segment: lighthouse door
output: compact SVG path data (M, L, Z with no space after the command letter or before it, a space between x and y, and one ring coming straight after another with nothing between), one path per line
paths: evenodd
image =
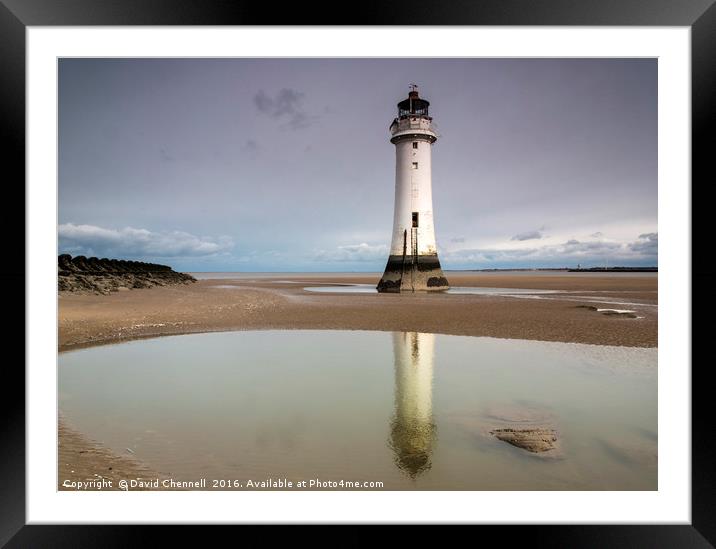
M415 285L418 266L418 212L412 212L411 242L411 289L415 292Z

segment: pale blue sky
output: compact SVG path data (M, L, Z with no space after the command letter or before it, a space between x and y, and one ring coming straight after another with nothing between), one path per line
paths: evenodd
M651 59L61 59L59 66L59 252L154 261L187 271L380 271L385 267L392 228L394 181L394 148L389 141L389 125L411 82L418 82L441 134L433 149L433 185L436 234L441 260L446 269L604 265L655 265L657 261L657 60Z

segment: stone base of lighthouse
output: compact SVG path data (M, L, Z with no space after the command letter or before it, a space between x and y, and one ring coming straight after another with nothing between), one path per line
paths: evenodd
M417 255L415 262L413 256L394 255L390 256L383 276L377 286L378 292L387 292L391 293L425 291L443 291L449 289L449 284L442 270L437 254L431 255Z

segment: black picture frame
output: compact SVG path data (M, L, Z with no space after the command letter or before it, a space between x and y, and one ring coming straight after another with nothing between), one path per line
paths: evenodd
M25 203L24 188L18 183L25 180L25 32L27 26L142 25L488 25L653 26L685 26L691 28L692 84L692 295L697 295L701 311L713 309L713 284L716 280L715 256L698 245L708 233L705 217L695 214L709 207L706 190L715 180L712 139L716 100L716 7L713 0L454 0L440 4L428 0L384 1L365 0L347 9L343 3L274 3L210 0L0 0L0 102L5 205ZM692 516L691 525L509 526L485 526L513 545L576 547L713 547L716 543L716 441L712 434L714 416L709 371L712 363L706 358L692 369ZM4 361L4 396L0 399L2 431L0 477L0 544L9 547L119 547L165 543L178 534L183 542L210 546L215 530L151 526L29 526L25 524L25 376L17 361ZM25 287L25 242L20 237L19 221L8 222L2 281L12 308L25 314L25 304L18 288ZM699 323L694 315L692 325L692 357L713 332L716 322L704 316ZM378 542L370 528L338 533L344 543ZM25 323L9 322L7 342L23 340ZM392 534L382 532L379 539L385 542ZM311 544L319 540L314 534L308 534ZM290 528L288 536L302 535ZM331 540L333 535L323 533L322 539ZM400 541L406 542L405 533L400 533Z

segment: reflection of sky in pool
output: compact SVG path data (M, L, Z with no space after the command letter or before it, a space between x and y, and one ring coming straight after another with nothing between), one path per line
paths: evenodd
M550 294L561 293L560 290L517 289L511 288L474 287L452 287L445 291L435 292L436 295L445 294L464 294L487 295L509 295L532 294ZM369 284L352 284L348 285L306 287L302 288L307 291L323 293L378 293L375 285ZM430 294L430 292L423 292L423 294Z
M577 302L588 302L598 304L607 304L656 308L657 304L607 297L590 296L576 295L582 292L558 290L512 288L478 287L452 287L448 290L436 292L419 292L415 295L432 295L436 296L447 294L487 295L528 299L555 300ZM303 289L310 292L325 293L378 294L374 285L366 284L345 284L345 285L305 287ZM216 287L237 289L241 286L228 286L214 286ZM413 295L409 293L402 295Z
M66 352L59 356L60 411L69 424L123 455L128 449L154 469L178 479L210 478L263 479L269 478L382 481L386 489L559 490L655 490L657 478L657 350L427 334L348 331L248 331L174 336ZM535 455L495 439L488 431L508 425L551 426L558 434L560 450L550 457Z

